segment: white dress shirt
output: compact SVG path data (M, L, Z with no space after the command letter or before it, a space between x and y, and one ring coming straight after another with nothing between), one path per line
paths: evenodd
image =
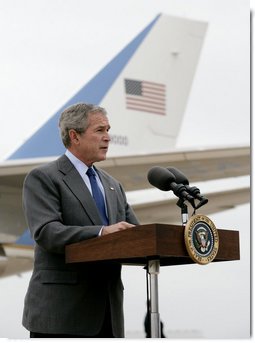
M86 174L89 167L75 156L68 150L66 150L65 154L74 166L78 172L81 176L90 192L93 197L92 192L90 181L88 175ZM105 198L105 194L103 186L99 177L96 171L92 166L96 176L96 180L99 187L103 195L104 200L105 204L106 213L107 215L107 208ZM102 232L103 226L100 231L99 235L101 235L101 230Z

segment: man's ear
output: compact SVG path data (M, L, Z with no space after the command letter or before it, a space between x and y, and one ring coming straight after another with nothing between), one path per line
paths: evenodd
M74 129L70 129L69 131L69 135L71 143L72 144L77 145L79 142L79 135Z

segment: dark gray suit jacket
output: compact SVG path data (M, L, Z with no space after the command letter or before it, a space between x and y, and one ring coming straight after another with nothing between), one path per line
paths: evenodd
M29 173L24 182L23 197L24 210L29 228L35 241L35 253L34 268L26 296L23 317L23 324L29 331L53 334L70 334L92 336L98 333L103 322L106 301L109 296L112 316L113 332L116 337L124 337L123 298L123 287L121 279L121 265L113 262L104 262L65 264L65 245L88 239L97 237L102 226L100 217L92 197L84 182L73 165L64 154L58 160L35 169ZM113 224L123 220L138 225L137 219L127 202L125 194L119 182L103 171L97 169L100 178L105 190L109 224Z

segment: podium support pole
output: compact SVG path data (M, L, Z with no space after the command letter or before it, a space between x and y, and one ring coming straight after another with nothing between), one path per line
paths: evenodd
M160 265L160 261L158 260L150 260L148 263L147 272L149 276L149 286L150 302L149 300L150 306L150 316L151 334L151 338L159 338L161 337L160 326L160 319L158 301L158 277Z

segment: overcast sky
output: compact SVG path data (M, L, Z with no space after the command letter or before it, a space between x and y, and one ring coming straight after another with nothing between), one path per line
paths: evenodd
M4 159L17 147L21 144L128 43L159 13L163 13L208 22L209 26L178 141L178 147L192 147L230 145L248 145L250 140L249 65L249 1L245 0L64 0L0 0L0 40L1 44L0 65L0 112L2 128L0 138L0 160ZM229 264L211 265L203 275L199 266L167 269L162 270L160 277L162 296L161 311L169 332L185 332L217 338L249 338L249 227L249 206L245 205L212 217L220 227L240 228L242 247L242 261ZM23 338L28 336L20 324L24 296L30 275L28 272L22 276L1 280L0 306L3 317L0 322L0 337ZM127 330L141 330L140 320L144 313L144 272L136 269L131 271L125 269L126 292ZM200 306L207 307L201 328L196 317L195 300L191 300L192 294L196 297L204 296L204 290L208 290L209 295ZM138 287L132 288L130 281L133 277ZM211 312L208 306L213 306Z

